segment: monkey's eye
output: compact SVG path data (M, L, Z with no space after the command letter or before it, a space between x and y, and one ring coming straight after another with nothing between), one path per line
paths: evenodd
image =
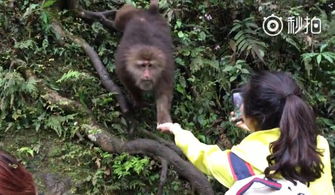
M136 63L137 67L140 68L145 68L145 64L141 61L140 61Z

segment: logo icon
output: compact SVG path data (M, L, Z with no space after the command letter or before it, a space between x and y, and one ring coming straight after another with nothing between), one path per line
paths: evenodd
M311 33L314 34L320 34L321 32L321 20L319 18L313 17L311 20Z
M283 28L283 24L282 19L281 17L277 17L277 16L273 14L267 17L264 17L263 22L263 26L262 24L263 30L267 35L272 36L276 36L280 34L282 32Z

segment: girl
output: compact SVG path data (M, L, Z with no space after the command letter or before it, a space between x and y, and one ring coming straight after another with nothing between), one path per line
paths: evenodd
M198 141L190 131L183 130L178 123L167 123L159 125L157 128L164 132L169 132L174 134L176 144L196 167L206 174L214 177L221 183L228 188L232 186L237 179L230 168L234 165L230 155L232 153L247 163L256 175L263 174L268 178L273 178L279 175L290 181L299 181L302 183L308 184L311 194L320 194L320 189L323 195L330 195L334 194L334 189L332 183L331 168L329 146L327 140L322 136L317 134L315 122L315 117L312 110L301 98L302 94L296 83L288 74L280 72L263 72L253 76L249 82L242 90L243 101L242 112L243 123L239 126L246 126L252 133L242 140L242 142L228 150L221 151L217 145L206 145Z

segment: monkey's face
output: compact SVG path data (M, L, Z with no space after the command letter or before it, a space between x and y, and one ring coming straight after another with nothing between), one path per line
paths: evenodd
M157 60L153 59L139 59L133 64L133 68L132 73L134 76L132 77L136 80L135 81L136 86L145 91L152 90L154 87L161 74L162 70L163 70L161 65Z
M131 74L136 86L145 91L152 90L156 84L158 79L160 79L162 73L165 66L165 56L159 49L151 47L145 46L141 46L141 50L135 51L130 51L130 56L128 56L127 71Z

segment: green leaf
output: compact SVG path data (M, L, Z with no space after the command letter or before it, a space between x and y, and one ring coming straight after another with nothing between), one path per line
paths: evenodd
M176 88L177 91L182 94L184 93L184 89L181 85L177 85Z
M235 80L236 80L237 76L235 75L233 76L231 76L229 80L231 82Z
M318 53L304 53L306 54L302 54L303 59L310 59L318 55Z
M241 28L242 25L238 23L234 22L234 23L233 27L229 33L235 32L236 31L240 28Z
M234 37L235 40L237 40L245 33L243 31L239 31Z
M183 23L179 20L177 20L176 23L175 27L176 26L178 28L180 28L182 24Z
M320 53L317 57L317 62L319 65L322 59L322 55Z
M300 47L298 43L290 37L286 36L284 38L286 42L287 42L293 46L299 51L300 51Z
M330 56L324 53L323 52L322 56L331 63L334 63L333 58Z
M240 53L246 50L247 47L251 47L251 45L249 45L248 41L245 41L241 42L241 44L237 47L239 47L238 50L239 54Z
M324 52L322 51L329 45L327 44L323 44L322 46L321 44L320 51L320 52Z
M24 19L33 13L33 11L37 9L39 6L39 4L31 4L26 10L22 17L22 19Z
M264 55L264 51L258 48L254 48L253 51L255 52L259 59L263 61L263 58L265 54Z
M254 18L250 18L250 21L246 22L246 26L250 28L250 29L255 28L253 29L258 29L259 28L257 24L251 21L255 19Z
M185 34L181 31L178 32L178 37L180 38L184 38L185 36Z
M227 66L222 70L225 72L231 72L229 71L233 70L234 67L232 66Z
M43 23L48 24L49 22L48 23L49 19L48 18L48 14L45 12L41 12L41 15L40 16L43 22Z
M241 69L241 73L248 74L250 73L249 70L245 69Z
M18 42L16 42L14 46L14 48L25 49L33 49L35 42L31 39L29 39L24 41Z
M34 150L30 149L32 148L26 147L21 147L23 148L19 148L18 151L18 152L22 153L26 153L33 157L34 155Z
M202 32L199 34L199 40L203 41L204 40L206 39L206 33Z
M244 36L242 36L237 39L235 39L236 41L237 46L240 47L241 47L242 42L246 42L247 40L245 39L248 39Z
M45 2L42 6L44 8L46 8L51 6L58 0L49 0Z

